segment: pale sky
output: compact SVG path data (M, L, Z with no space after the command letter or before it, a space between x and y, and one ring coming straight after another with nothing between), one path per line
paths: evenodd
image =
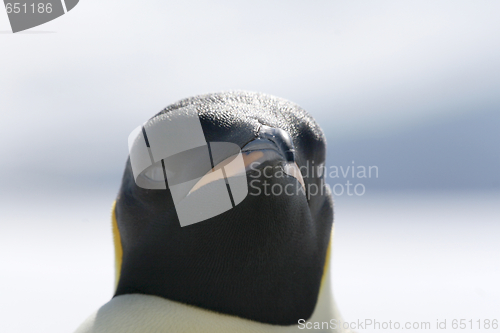
M2 124L0 155L17 157L1 165L3 169L23 167L35 158L41 169L67 169L68 165L61 162L79 160L78 166L87 171L114 170L119 160L120 169L127 154L127 137L131 130L170 103L192 95L223 90L242 89L266 92L297 102L316 117L328 136L360 137L383 131L403 130L414 125L499 106L500 60L500 1L376 1L258 2L214 1L210 2L192 1L178 2L152 1L144 2L83 0L67 15L21 34L9 34L10 27L5 11L0 11L0 119Z

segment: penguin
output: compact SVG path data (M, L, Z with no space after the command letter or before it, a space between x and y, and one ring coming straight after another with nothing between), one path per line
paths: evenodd
M261 93L241 91L232 91L195 96L184 99L167 107L147 121L137 133L145 138L148 151L153 150L151 128L162 123L172 124L173 114L185 124L189 116L195 114L207 145L211 148L218 141L234 146L244 169L239 173L226 170L225 181L232 200L228 209L217 212L195 223L183 225L184 216L179 207L175 185L168 173L177 174L196 169L199 176L194 182L186 182L184 197L199 193L197 204L187 207L188 213L199 211L199 207L210 207L203 200L220 200L211 185L216 180L207 176L231 156L216 157L212 148L211 164L203 163L198 150L197 154L183 154L182 165L173 171L166 167L167 158L155 164L152 157L149 168L140 176L134 169L134 157L129 155L118 194L112 209L112 226L115 249L116 279L114 297L82 323L75 333L154 332L297 332L313 328L318 332L346 332L332 294L330 267L333 227L333 199L320 168L325 162L326 141L323 132L310 114L296 104L284 99ZM178 131L181 140L188 141L197 135L193 129L175 125L171 131ZM243 175L246 187L238 199L233 179ZM161 189L143 184L156 181Z

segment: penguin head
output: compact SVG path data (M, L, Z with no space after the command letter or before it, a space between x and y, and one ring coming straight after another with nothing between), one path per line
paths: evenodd
M333 221L333 202L320 171L325 159L325 138L320 128L308 113L295 104L283 99L259 93L241 92L228 92L191 97L169 106L146 122L143 129L163 121L170 121L173 114L182 118L196 113L212 159L209 163L202 150L196 149L182 155L182 163L157 162L141 176L143 182L158 182L160 189L149 186L140 186L129 157L114 210L115 242L117 253L117 284L115 296L137 293L157 296L221 313L237 316L259 322L280 325L292 325L311 316L315 308L323 277ZM198 173L196 181L185 183L183 196L197 194L197 205L183 208L188 211L198 212L209 207L217 195L214 191L215 180L205 175L234 159L234 155L242 157L243 173L245 184L244 195L232 185L231 179L241 178L242 173L227 171L224 177L232 204L229 209L196 223L182 226L174 188L168 173L179 175ZM221 149L216 158L216 143L223 143L236 149ZM192 134L186 129L178 128L183 138Z

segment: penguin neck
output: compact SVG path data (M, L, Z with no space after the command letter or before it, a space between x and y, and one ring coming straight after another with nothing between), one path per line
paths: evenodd
M224 314L194 306L181 303L157 296L136 293L117 296L104 305L95 313L88 318L75 333L87 333L101 331L112 333L135 332L142 332L147 333L160 330L185 332L190 331L217 332L221 333L228 332L267 332L271 333L278 332L303 332L299 328L299 322L289 326L272 325L241 318L233 315ZM333 298L331 275L331 250L333 238L333 226L332 228L321 284L315 308L310 318L300 318L312 323L319 322L331 322L332 318L339 324L341 317ZM121 241L117 226L114 205L112 211L112 220L115 248L117 274L116 278L118 282L122 256ZM340 329L332 329L325 332L340 332Z
M239 210L230 211L224 220L219 221L219 229L214 229L211 224L197 224L189 229L181 229L175 224L166 222L156 223L138 220L142 215L128 210L131 206L123 195L116 210L119 233L116 238L118 244L123 243L123 260L117 259L119 276L115 297L128 294L147 294L213 311L272 325L285 326L296 324L298 319L311 319L317 304L321 289L331 290L320 286L329 281L325 276L328 249L331 238L330 202L326 200L320 207L325 207L323 214L314 214L319 218L313 221L309 205L302 196L290 198L281 197L281 201L271 202L265 207L265 219L249 223L244 217L255 213L256 204L261 203L257 197L251 197L238 206ZM152 218L148 221L156 221L165 216L165 212L151 209Z

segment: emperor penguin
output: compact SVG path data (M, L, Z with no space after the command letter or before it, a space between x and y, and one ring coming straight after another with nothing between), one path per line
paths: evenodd
M316 332L346 332L332 295L330 267L333 227L333 200L321 169L325 161L326 140L322 131L311 115L293 102L262 93L232 91L196 96L182 100L165 108L137 129L129 139L130 153L117 197L112 209L112 226L115 247L116 281L114 296L79 326L75 333L150 333L217 332L266 333L303 332L311 329ZM236 161L237 168L230 167L228 161Z

